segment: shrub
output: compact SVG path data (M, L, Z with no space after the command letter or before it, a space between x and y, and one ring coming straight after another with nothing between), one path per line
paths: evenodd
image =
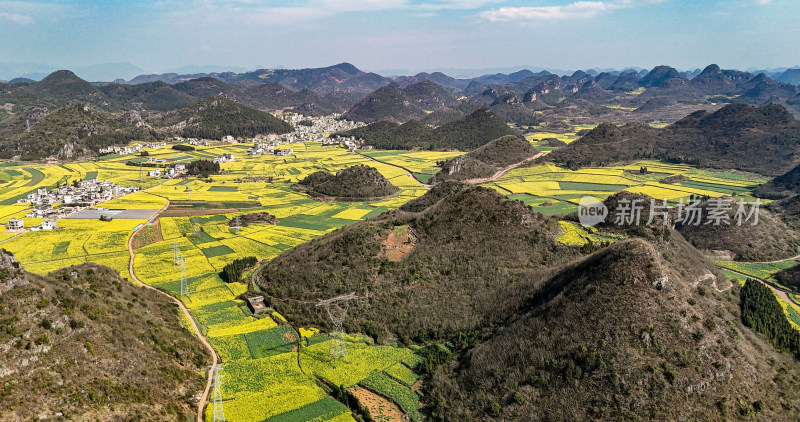
M257 263L258 259L254 256L249 256L247 257L237 259L225 265L220 275L223 280L229 283L239 281L245 269Z

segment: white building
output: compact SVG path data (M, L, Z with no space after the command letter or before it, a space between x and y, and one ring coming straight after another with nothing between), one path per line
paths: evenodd
M56 220L43 220L41 224L41 229L44 230L51 230L58 229L57 222Z
M10 230L16 230L23 229L24 227L24 221L20 219L14 218L13 218L8 221L7 228Z

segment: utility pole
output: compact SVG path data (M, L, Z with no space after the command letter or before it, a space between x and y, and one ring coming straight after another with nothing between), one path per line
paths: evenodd
M192 200L191 195L191 188L188 184L186 190L188 193L188 201L190 201Z
M339 359L347 360L347 354L346 343L344 338L343 323L347 313L350 301L358 298L353 292L349 294L340 296L325 300L321 300L316 306L325 308L333 325L333 330L331 333L328 362L332 362L335 369L336 364Z
M220 379L225 376L218 373L222 369L222 363L211 367L214 372L213 378L214 382L213 412L213 422L225 422L225 420L221 390L221 386L224 384Z
M179 249L178 242L174 242L172 243L173 253L173 265L178 265L179 257Z

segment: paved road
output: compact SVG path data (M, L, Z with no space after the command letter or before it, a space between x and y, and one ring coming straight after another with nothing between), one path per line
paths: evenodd
M129 268L129 272L134 282L145 288L152 290L169 298L178 305L189 321L192 329L196 336L211 355L212 357L212 368L218 363L217 353L208 341L202 334L188 309L181 300L171 295L144 283L136 276L134 269L135 252L132 243L135 236L138 232L148 226L144 224L132 234L128 242L128 250L130 255ZM213 369L209 369L207 376L207 382L202 395L198 403L197 416L197 422L203 422L204 418L203 411L207 402L213 379ZM153 217L153 221L160 214L167 209L170 203L167 198L167 204Z

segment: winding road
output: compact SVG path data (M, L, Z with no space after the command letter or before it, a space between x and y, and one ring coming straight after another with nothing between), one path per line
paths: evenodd
M136 275L134 269L135 252L133 248L133 240L137 233L144 228L147 227L147 223L140 226L130 237L128 241L128 249L130 257L129 264L129 272L131 277L134 282L142 287L152 290L169 298L178 305L188 320L195 335L200 341L212 357L212 368L218 364L218 356L216 351L208 341L202 334L198 327L196 322L188 309L181 300L167 293L157 289L141 281ZM207 375L207 380L205 388L197 406L197 422L203 422L204 418L203 411L208 400L209 395L213 380L213 369L209 369ZM165 206L154 216L148 222L154 221L163 212L169 207L170 203L168 199L164 198L167 202Z

